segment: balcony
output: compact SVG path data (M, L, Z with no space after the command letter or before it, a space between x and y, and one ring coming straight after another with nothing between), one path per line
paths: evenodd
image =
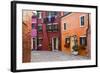
M51 24L46 26L48 32L58 32L59 28L58 30L58 24L54 25L55 24Z

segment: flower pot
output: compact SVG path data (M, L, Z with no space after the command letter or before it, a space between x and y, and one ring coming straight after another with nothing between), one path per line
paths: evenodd
M78 51L73 51L72 54L74 55L78 55Z

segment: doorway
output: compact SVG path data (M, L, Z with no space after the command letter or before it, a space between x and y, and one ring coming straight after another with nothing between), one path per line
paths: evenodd
M70 46L71 48L71 52L76 52L74 51L78 50L78 42L76 34L75 36L72 36L70 42L71 42Z
M58 51L58 43L59 45L58 41L58 37L53 37L52 40L52 51Z
M33 38L32 39L32 50L37 50L37 38L35 37Z
M71 43L70 45L71 49L71 53L73 50L74 52L73 47L75 45L74 41L74 37L71 37L71 41L70 39Z

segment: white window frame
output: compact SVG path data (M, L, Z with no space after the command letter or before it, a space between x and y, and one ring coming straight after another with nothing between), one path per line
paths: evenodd
M54 51L58 51L59 49L59 38L57 37L52 37L52 51ZM54 38L56 38L56 48L58 49L55 50L54 47L54 42L53 44Z
M39 13L39 17L37 18L41 19L42 17L42 13L41 12L37 12Z

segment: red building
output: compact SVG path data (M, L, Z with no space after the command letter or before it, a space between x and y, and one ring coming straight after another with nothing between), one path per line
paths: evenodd
M36 47L35 50L40 50L51 51L60 50L60 15L61 13L60 12L52 11L37 11L36 15L37 13L37 38L34 39L34 37L32 41L33 41L32 45L34 45ZM36 40L38 41L35 41Z

